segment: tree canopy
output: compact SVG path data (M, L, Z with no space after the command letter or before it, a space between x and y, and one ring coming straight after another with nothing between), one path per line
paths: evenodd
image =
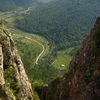
M55 0L55 1L36 7L35 10L31 11L30 14L24 15L23 17L25 18L21 19L18 19L14 22L16 23L16 27L20 29L28 32L32 32L43 36L48 40L56 45L58 49L63 49L77 45L79 45L81 41L89 32L97 16L99 15L100 11L100 1L98 0L62 0Z

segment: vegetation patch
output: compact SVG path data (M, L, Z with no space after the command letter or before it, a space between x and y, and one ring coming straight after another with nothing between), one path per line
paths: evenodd
M74 48L73 46L73 48L69 48L65 50L63 50L57 51L57 55L56 59L53 63L53 65L59 68L63 69L67 69L71 60L72 60L73 54L74 56L76 52L79 47L80 46Z
M19 83L18 82L16 78L16 71L14 67L10 66L9 68L5 69L4 74L6 83L6 87L7 86L12 90L15 95L17 95L20 91L21 93L21 91L23 88L21 84Z

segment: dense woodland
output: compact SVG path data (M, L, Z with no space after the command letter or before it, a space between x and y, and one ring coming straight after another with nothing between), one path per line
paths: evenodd
M31 6L31 4L35 3L36 0L0 0L0 11L3 12L4 10L4 12L8 11L13 10L19 7L26 7Z
M89 32L97 16L99 16L100 10L100 1L98 0L62 0L55 0L55 1L50 3L39 6L34 9L36 10L29 12L31 13L23 16L25 18L21 19L18 19L15 21L16 25L16 27L20 29L28 32L32 32L43 36L52 43L57 45L58 50L60 50L74 46L79 45L81 41Z
M0 12L5 12L15 10L19 7L22 7L27 8L31 6L41 5L41 4L50 2L51 1L53 0L0 0Z

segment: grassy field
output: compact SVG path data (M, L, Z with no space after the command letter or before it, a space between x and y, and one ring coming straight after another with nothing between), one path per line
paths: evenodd
M15 41L16 45L18 49L18 51L21 56L25 66L27 67L31 66L31 64L34 65L35 63L36 58L38 55L42 50L42 48L34 42L32 42L26 39L24 36L16 34L13 34L13 37ZM28 62L29 62L31 63L29 64ZM28 66L27 64L28 63Z
M17 41L16 44L18 47L18 49L20 49L22 53L23 51L19 48L22 48L18 46L19 44L17 44L17 43L21 42L27 44L27 45L31 45L30 48L27 48L28 51L30 49L32 53L32 49L34 53L33 58L36 58L32 60L34 60L34 63L32 64L35 64L35 61L38 55L41 53L42 49L40 45L33 41L31 41L25 38L26 37L32 38L30 39L40 42L43 46L44 44L45 50L43 54L42 54L41 58L45 56L49 53L49 46L44 38L40 36L34 34L30 34L17 29L12 29L14 30L10 30L12 31L10 32L14 34L12 35L15 41L17 40Z
M61 51L57 51L57 57L53 65L62 69L64 69L68 68L71 61L73 57L76 53L79 48L81 47L79 46L74 46L76 47L69 48L65 50Z
M69 49L61 51L58 51L57 54L57 59L55 61L54 65L60 68L67 68L69 66L70 60L71 62L73 55L72 57L69 53L73 50L73 48L69 48Z

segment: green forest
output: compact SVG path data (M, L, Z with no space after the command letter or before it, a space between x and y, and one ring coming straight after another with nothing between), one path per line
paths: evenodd
M56 45L57 49L58 50L62 50L71 47L75 46L80 45L81 41L86 37L90 30L93 25L94 22L97 17L98 15L99 17L100 9L100 1L98 0L79 0L81 1L75 0L54 0L56 1L46 4L36 7L32 12L31 10L29 14L24 15L22 19L16 19L15 24L16 22L16 27L24 31L31 32L38 34L44 37L52 44Z
M27 8L31 6L35 6L40 5L44 3L47 3L53 0L0 0L0 12L6 12L15 10L20 7L23 8Z
M14 10L19 7L28 7L32 5L36 0L0 0L0 11L2 12L6 12L12 10Z

